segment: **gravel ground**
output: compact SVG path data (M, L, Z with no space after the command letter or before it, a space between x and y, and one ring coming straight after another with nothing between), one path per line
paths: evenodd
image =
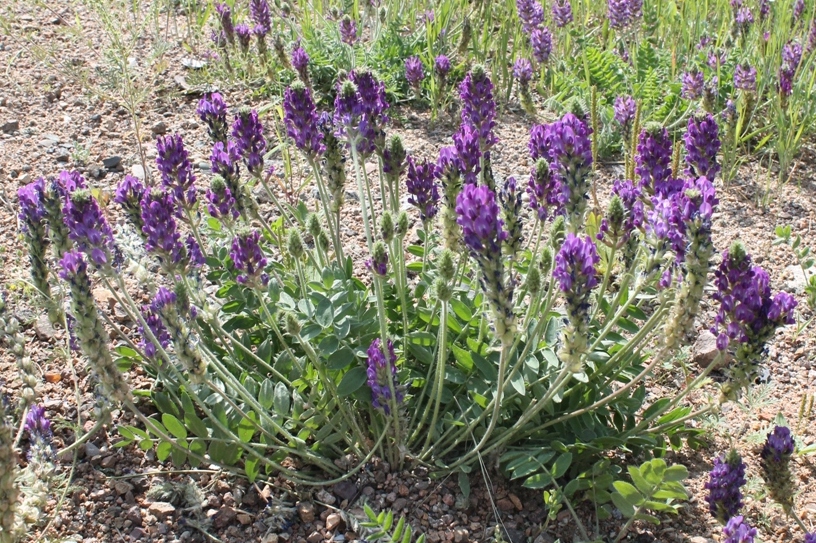
M353 518L362 516L362 502L400 512L431 541L488 541L497 522L504 526L506 540L535 542L572 541L576 531L568 514L563 511L547 532L540 530L546 516L539 493L520 489L491 471L489 480L474 474L470 499L465 501L455 480L431 480L423 472L393 472L385 462L375 462L355 480L315 492L292 488L283 480L269 486L249 485L214 471L179 473L137 448L114 449L115 430L99 433L74 457L60 457L60 469L69 479L65 499L48 502L53 521L31 535L31 542L59 536L89 543L119 541L205 541L213 535L223 541L350 541L357 538ZM82 360L64 351L64 330L52 328L24 283L29 274L16 216L16 189L42 175L51 177L67 167L81 170L104 198L126 174L141 169L132 118L125 107L104 93L100 76L102 38L94 18L80 8L29 9L17 4L0 8L0 14L8 18L10 34L0 36L0 62L7 68L0 82L0 199L0 277L12 311L24 323L27 347L43 376L39 390L50 418L55 421L56 450L73 441L76 421L90 428L94 398L88 388ZM814 324L798 333L795 325L779 333L767 351L768 378L739 405L727 405L721 414L699 423L709 430L710 447L697 451L683 450L668 459L689 466L693 498L676 518L665 518L659 527L634 526L632 541L720 541L719 529L708 515L702 488L713 457L734 443L747 460L749 481L745 512L759 527L763 542L801 541L791 522L762 494L756 450L777 413L783 413L805 445L816 442L813 413L798 417L803 395L815 393ZM790 223L815 248L816 192L813 149L805 149L791 182L778 192L766 211L753 204L766 176L756 163L746 164L730 187L719 187L720 206L715 218L714 239L721 250L739 237L771 276L774 288L794 291L800 302L800 324L815 316L806 308L789 249L772 245L774 226ZM197 97L189 92L182 60L186 54L171 35L172 46L138 110L143 148L149 165L155 157L155 135L182 132L195 165L208 163L208 138L194 114ZM530 119L507 113L497 127L500 140L493 158L497 175L524 177L530 166L526 148ZM410 152L429 157L448 142L452 127L442 122L431 128L426 114L402 110L395 118L395 132L401 134ZM794 461L800 492L796 502L807 525L816 525L816 469L808 457ZM685 381L681 368L663 368L650 385L656 397L681 388ZM356 246L355 261L365 258L359 212L347 211L345 240ZM13 397L19 388L13 356L4 350L0 359L0 378L5 392ZM254 105L248 88L222 88L229 104ZM142 40L134 51L134 67L147 73L151 40ZM604 192L618 171L612 165L600 170L599 187ZM117 318L110 292L97 288L96 299ZM206 503L201 509L186 510L185 496L192 491ZM116 410L112 415L115 424L133 424L132 415ZM65 23L76 17L84 26L78 38ZM115 227L124 220L112 204L106 208ZM710 322L715 308L705 305L701 322ZM702 406L706 393L698 391L688 401ZM145 376L131 375L135 387L149 385ZM615 532L616 523L602 526L603 534ZM85 70L90 79L74 77Z

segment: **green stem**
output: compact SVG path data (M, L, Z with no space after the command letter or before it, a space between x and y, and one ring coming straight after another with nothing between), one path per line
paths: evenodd
M440 331L438 345L438 353L435 383L436 387L434 395L434 404L433 413L430 424L420 457L423 457L429 446L432 438L435 433L444 385L444 377L448 351L447 344L447 328L448 306L447 302L442 302L442 307L440 319ZM423 415L423 419L417 427L417 432L421 428L425 420Z

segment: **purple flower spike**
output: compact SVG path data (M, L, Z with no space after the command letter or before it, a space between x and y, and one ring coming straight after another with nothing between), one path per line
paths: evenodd
M528 85L532 78L533 74L533 70L531 62L525 58L520 58L514 63L513 71L514 77L519 81L520 85L524 86Z
M266 36L271 30L271 18L270 9L267 0L250 0L249 4L250 16L255 25L253 29L253 33L261 38Z
M251 41L252 32L249 25L241 23L235 26L234 30L239 43L241 49L244 54L248 53Z
M146 190L144 185L134 176L127 175L117 188L114 201L120 204L125 211L131 223L141 233L143 224L141 217L141 202Z
M516 5L519 19L521 20L523 29L526 34L530 34L533 30L537 28L543 23L544 17L544 10L540 3L536 0L516 0Z
M69 232L69 236L97 267L104 267L113 263L113 255L115 248L112 231L102 213L97 201L87 189L77 189L66 198L63 210L63 218Z
M618 29L625 28L630 23L630 17L628 8L629 0L608 0L608 18L610 27Z
M257 230L247 230L239 232L233 240L230 255L234 263L235 267L240 273L237 278L238 283L254 286L265 285L268 283L268 275L264 273L264 269L267 264L267 260L264 256L259 244L260 234Z
M689 119L686 133L684 137L686 152L686 175L693 177L705 176L713 181L721 169L715 158L720 148L719 129L715 119L711 114L707 114L695 116Z
M60 278L69 282L78 275L87 273L87 265L81 253L75 250L66 252L59 263L61 268L59 274Z
M175 220L176 208L172 194L159 188L154 188L144 194L141 205L142 209L143 231L146 237L146 249L151 252L155 252L165 269L172 270L177 264L182 264L187 255Z
M628 95L617 96L614 102L614 118L621 126L624 133L628 133L635 116L637 107L636 103L632 97Z
M46 217L46 210L44 205L45 181L43 178L39 178L31 183L22 187L18 191L18 197L20 205L20 210L19 217L23 224L23 229L31 229L31 226L38 224Z
M227 117L227 106L221 94L216 92L200 100L196 111L198 115L208 128L208 133L214 141L226 142L228 130Z
M407 157L408 166L407 181L407 191L410 195L408 201L411 204L417 207L420 211L421 220L425 223L436 215L438 208L439 196L437 184L435 183L436 173L436 168L435 164L426 160L417 165L411 155Z
M341 41L349 45L353 45L357 40L357 24L349 15L345 15L340 21L338 26L341 37Z
M45 410L44 406L38 405L33 405L30 409L26 417L24 428L32 438L46 439L50 438L52 434L51 423L49 419L45 416Z
M206 197L208 201L208 210L211 216L215 218L224 218L234 220L238 218L239 214L234 196L222 178L215 177L211 183L211 187L207 192Z
M492 133L495 123L496 106L493 96L493 85L483 66L477 65L467 75L459 87L459 91L462 102L462 110L461 114L462 124L471 126L479 135L480 152L485 153L498 141Z
M294 140L296 146L309 160L313 160L323 153L325 148L322 143L323 135L317 127L318 117L311 91L301 83L296 83L286 89L284 96L284 119L288 136Z
M791 459L795 449L795 443L789 428L777 425L768 436L760 454L762 473L770 496L788 512L793 506L794 489L793 476L790 467Z
M734 74L734 85L736 89L748 92L756 92L756 81L757 73L756 69L746 63L747 64L741 64L736 66Z
M670 196L682 188L682 181L671 179L672 142L666 129L656 124L651 124L642 131L639 137L635 158L636 164L635 170L640 179L640 186L646 188L648 192L665 198Z
M372 392L372 406L377 409L383 409L387 415L391 413L391 389L394 389L394 399L397 404L402 402L403 394L399 386L396 364L397 359L392 341L388 339L387 354L382 350L382 341L378 338L373 341L368 349L367 383Z
M627 240L634 231L642 227L644 220L644 205L641 196L642 192L640 186L635 184L630 180L615 180L613 183L613 188L612 192L620 198L625 212L625 216L622 225L622 237Z
M219 141L213 147L210 159L212 172L226 179L230 179L237 178L239 174L239 162L241 158L241 154L235 142L229 140L226 144Z
M263 171L264 159L264 152L266 149L266 141L263 135L264 130L256 111L244 108L238 114L232 126L232 136L235 140L238 151L243 158L248 170L253 174L257 175L261 175Z
M797 69L801 61L803 50L801 45L794 41L790 41L783 47L782 56L783 64L794 71Z
M441 54L436 57L434 64L434 71L441 79L445 79L450 71L451 65L449 58L445 54Z
M231 10L227 4L223 3L216 3L215 7L222 30L228 42L232 45L235 39L234 34L234 28L231 14Z
M546 160L540 158L530 175L527 189L530 205L540 221L544 221L549 217L553 217L561 213L568 197L564 187L557 176L553 175Z
M748 31L751 25L754 21L754 16L750 9L746 6L745 6L738 9L735 18L735 22L740 32L745 33Z
M476 184L481 170L480 161L482 154L479 149L479 140L478 135L470 125L462 124L458 132L453 135L453 139L457 155L457 162L460 174L462 175L465 183Z
M568 233L555 259L555 268L552 275L559 283L559 288L568 298L576 301L575 307L584 306L588 301L589 292L599 283L595 266L600 260L594 242L587 236L581 238L572 233Z
M503 223L499 216L500 211L496 199L496 195L489 187L466 184L458 196L456 205L457 221L462 228L465 243L472 252L489 258L493 257L500 258L501 252L501 242L507 237L507 233L502 230Z
M811 24L810 30L808 34L808 38L806 52L810 53L816 50L816 20Z
M709 475L709 480L705 483L705 487L709 492L705 499L708 503L711 515L724 525L738 513L743 505L741 488L746 484L745 473L746 466L737 452L733 449L727 457L723 456L715 459L713 468Z
M554 0L552 7L552 11L553 19L557 27L562 28L573 21L573 15L570 0Z
M548 62L552 49L552 35L547 27L533 29L530 35L530 41L533 54L534 57L539 64L544 64Z
M150 331L163 349L167 349L171 341L171 337L157 312L149 305L145 305L141 307L143 317ZM158 352L158 347L147 336L144 325L139 324L139 332L143 339L141 341L139 345L148 359L155 359ZM172 296L176 296L169 291L165 291Z
M697 70L692 70L683 74L682 79L682 83L681 96L689 100L695 100L701 97L703 93L704 81L704 76L702 72Z
M309 81L308 66L310 59L304 48L298 43L293 49L291 55L291 64L293 68L298 74L301 80L304 84L308 85Z
M793 7L793 22L794 24L798 23L802 16L804 12L805 8L805 0L795 0Z
M723 529L723 535L726 537L723 543L754 543L754 539L757 534L757 530L753 528L744 520L743 516L736 516L731 518Z
M65 198L76 190L88 188L85 178L77 171L62 171L59 175L56 181L56 187L62 197Z
M418 56L413 56L405 59L405 76L410 86L415 89L419 89L423 80L425 75L422 63Z
M187 209L192 208L196 201L196 190L194 184L195 179L190 161L181 136L177 134L157 138L157 166L161 174L162 184L171 190L180 206Z

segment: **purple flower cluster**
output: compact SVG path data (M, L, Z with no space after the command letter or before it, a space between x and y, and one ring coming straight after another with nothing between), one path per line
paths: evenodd
M291 64L293 68L298 74L301 80L304 84L308 85L309 81L308 66L310 60L309 56L303 47L298 42L291 52Z
M621 229L620 236L625 240L629 238L635 230L642 227L644 220L644 205L641 199L642 191L640 186L635 184L630 180L614 180L612 193L619 197L623 205L624 215L621 225Z
M479 138L477 133L470 125L462 124L459 129L453 136L454 145L456 152L458 169L463 178L465 183L476 184L478 180L478 176L481 170L480 161L482 154L479 147Z
M539 27L544 22L544 10L538 0L516 0L516 4L518 16L522 23L523 30L526 34L530 34L535 29Z
M621 29L629 26L638 19L642 17L642 0L608 0L608 16L611 28Z
M549 29L545 27L534 29L530 34L530 40L533 56L539 64L543 64L547 62L552 51L552 35Z
M444 80L447 76L451 69L451 64L449 59L445 54L440 54L435 58L434 65L434 71L440 78Z
M790 511L793 505L794 489L793 477L790 467L791 459L795 449L795 443L789 428L777 425L768 436L760 454L762 471L769 494L775 501L781 505L786 512Z
M264 269L267 264L267 260L264 256L259 244L260 234L257 230L246 230L240 232L234 237L231 248L230 255L234 263L235 267L240 273L236 279L240 283L252 286L265 285L268 283L268 275L264 273Z
M228 131L227 116L227 106L221 94L215 92L204 98L199 101L196 111L198 115L208 128L208 133L213 140L223 142L227 140Z
M709 492L705 499L708 503L711 515L724 525L738 513L743 505L741 487L746 484L745 473L746 466L737 452L733 449L727 457L723 456L716 458L712 469L709 474L709 478L704 487Z
M754 543L754 539L757 534L757 530L753 528L744 520L743 516L736 516L731 518L723 529L723 535L726 537L723 543Z
M252 30L254 34L260 38L265 37L271 30L271 18L270 9L267 0L250 0L249 4L250 16L255 25Z
M793 23L797 24L801 18L804 12L805 8L805 0L795 0L793 7Z
M802 57L802 46L794 41L788 43L783 47L782 56L782 64L779 71L779 92L784 99L792 94L793 79Z
M499 217L499 208L496 201L496 195L489 187L482 185L466 184L458 196L456 204L457 222L462 228L465 243L472 253L477 254L489 259L501 257L501 242L505 240L508 233L502 230L503 222Z
M163 265L170 269L179 264L183 264L187 255L174 217L176 213L176 205L172 194L160 188L155 188L144 193L141 203L142 212L143 230L146 237L146 249L151 252L155 252Z
M636 164L635 171L640 178L640 186L644 188L650 193L666 198L677 192L682 186L682 182L671 178L672 142L666 129L657 124L649 124L641 133L638 140L635 159Z
M181 136L177 134L157 138L157 154L156 163L161 175L162 184L173 192L178 204L183 208L190 209L196 203L196 190L194 184L195 179L189 157Z
M372 248L372 253L371 258L365 261L365 266L374 275L380 277L385 277L388 272L388 253L384 243L381 241L377 241Z
M44 205L45 179L39 178L31 183L22 187L18 191L18 196L20 207L19 217L23 224L24 231L33 229L34 227L42 222L46 215L46 210Z
M628 95L620 95L615 98L614 105L614 118L617 123L621 125L622 129L625 134L629 132L636 113L637 105L634 99Z
M231 45L234 44L234 29L230 7L225 3L216 3L215 8L222 30L226 39Z
M352 46L357 40L357 24L349 15L345 15L339 22L338 26L342 42Z
M462 104L462 110L461 115L462 125L470 125L478 135L480 152L485 153L498 141L492 132L495 125L496 106L493 96L493 85L483 66L477 65L468 73L458 88Z
M696 100L702 96L704 84L704 74L700 71L695 69L684 73L682 77L682 83L681 96L689 100Z
M236 143L230 140L225 143L220 141L215 143L212 150L210 159L212 172L223 177L225 179L237 179L239 175L239 162L241 158L241 154Z
M507 236L503 245L505 254L512 258L520 251L523 238L522 233L522 191L519 190L515 178L511 176L506 180L499 193L499 200L501 204L505 228Z
M212 217L233 220L237 219L239 215L235 198L231 191L222 178L218 177L214 177L208 190L206 196L208 203L208 212Z
M756 69L749 64L745 63L746 64L740 64L735 67L734 78L734 85L736 89L748 92L756 92L756 81L757 73Z
M581 238L572 233L568 233L555 259L555 267L553 271L553 277L558 281L560 290L567 296L568 303L574 307L587 307L590 292L598 283L598 275L594 267L600 260L595 244L588 236Z
M805 535L804 542L805 543L816 543L816 532L812 532L814 533L809 533Z
M115 248L113 234L96 200L87 189L77 189L66 196L63 208L63 220L68 229L70 239L76 243L79 249L88 255L95 266L102 267L112 264Z
M390 406L392 397L391 390L394 389L394 401L398 404L402 401L403 395L398 382L396 363L397 359L392 341L388 339L387 354L382 350L382 341L378 338L373 341L368 349L367 383L372 393L372 407L384 410L388 415L392 411Z
M735 16L735 23L737 27L740 32L745 33L749 30L750 26L754 21L754 17L752 11L747 6L743 6L738 9Z
M235 142L238 152L243 158L248 170L253 174L260 176L263 170L264 158L264 152L266 149L266 141L263 135L264 130L256 111L244 108L238 114L232 126L232 130L231 134Z
M125 211L132 225L142 232L143 222L141 216L141 202L146 190L144 185L135 176L127 175L118 186L115 194L114 201L120 204Z
M553 217L561 213L568 198L567 192L557 176L552 174L550 167L544 157L538 159L535 167L531 173L528 183L527 191L531 208L535 211L539 220L544 222L549 216Z
M235 26L234 30L239 43L240 48L244 54L248 53L251 41L252 31L247 24L242 23Z
M154 305L142 305L142 316L150 331L159 343L164 350L170 345L171 338L156 309L154 309ZM145 328L142 324L139 324L139 333L143 337L139 345L148 359L154 359L158 353L158 349L155 343L148 338ZM175 294L165 290L171 297L175 297Z
M513 75L519 82L522 87L526 87L532 79L533 73L532 63L527 59L522 57L516 60L513 67Z
M570 0L553 0L552 11L553 20L558 28L562 28L573 21L573 15Z
M404 67L405 65L405 76L410 86L415 89L419 89L425 76L422 62L418 56L411 56L405 60Z
M407 157L408 168L407 179L406 183L409 196L408 202L417 207L420 211L421 220L425 223L434 217L437 213L438 209L439 197L438 189L435 179L437 175L435 164L426 160L417 164L412 156Z
M713 181L720 170L720 166L717 162L716 157L721 145L719 137L719 129L715 118L709 113L695 115L689 119L684 140L686 152L686 175L693 177L704 176Z
M384 127L388 120L385 111L389 106L385 96L385 86L369 71L352 71L349 80L343 83L335 99L335 108L333 121L335 126L335 135L339 138L348 137L350 144L355 144L357 152L361 154L364 159L371 155L374 151L383 149L385 136Z
M26 417L24 424L24 428L32 438L47 439L52 436L51 422L45 415L45 408L41 405L33 405L30 409Z
M283 103L284 113L284 120L286 127L287 135L294 140L296 146L308 159L313 160L323 153L325 148L322 143L323 135L317 126L318 116L316 108L310 89L297 82L285 90Z

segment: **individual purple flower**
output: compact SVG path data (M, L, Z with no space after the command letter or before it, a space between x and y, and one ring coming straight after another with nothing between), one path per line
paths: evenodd
M702 72L695 69L684 73L682 77L682 88L681 93L682 97L691 100L696 100L702 96L704 83L704 77Z
M227 41L232 45L235 39L234 34L234 29L230 7L225 3L216 3L215 6L216 12L218 16L221 27Z
M756 81L757 73L756 69L749 64L745 63L746 64L739 64L735 67L734 78L734 85L736 89L748 92L756 92Z
M376 277L385 277L388 273L388 254L384 241L379 240L373 245L371 258L365 261L366 268Z
M471 126L478 134L479 138L480 152L485 153L498 141L492 132L495 125L496 106L493 96L493 85L483 66L477 65L468 73L458 88L462 104L462 110L461 115L462 123Z
M549 217L553 217L563 212L563 208L568 196L565 188L559 180L557 176L552 174L549 164L544 158L539 158L529 178L527 190L530 205L540 221L544 221Z
M766 20L770 13L770 0L759 0L759 8L760 20Z
M436 175L436 167L434 163L423 160L421 163L417 164L412 156L407 157L408 168L407 179L406 183L409 196L408 202L417 207L420 211L421 220L425 223L434 217L438 210L439 195L437 185L435 181Z
M740 32L745 33L749 30L750 26L754 21L754 17L750 9L746 6L745 6L738 9L735 18L735 22Z
M187 255L174 217L177 213L175 201L171 193L160 188L155 188L145 192L141 203L142 211L143 231L146 237L146 249L156 254L162 264L168 270L173 270L176 265L184 265Z
M32 438L47 439L52 436L51 421L45 415L45 408L41 405L33 405L28 412L24 424L24 428Z
M346 15L339 21L338 26L342 42L352 46L357 40L357 23L348 15Z
M390 414L392 398L396 404L402 403L403 395L398 381L396 363L397 359L392 341L388 339L387 354L383 351L381 339L375 338L372 342L367 352L368 356L367 369L367 383L372 393L372 406L377 409L383 409L386 414Z
M523 30L527 34L529 34L543 23L544 17L544 10L540 3L536 0L516 0L516 4L518 16L522 23Z
M774 430L768 434L766 441L760 453L762 473L771 498L781 505L786 513L790 512L793 505L794 489L793 477L790 467L792 456L795 450L795 443L789 428L782 426L775 426Z
M230 255L236 268L240 273L236 279L240 283L252 286L265 285L268 283L268 275L263 271L267 264L267 260L264 256L259 244L260 234L257 230L243 230L234 237L231 248Z
M527 59L522 57L516 60L513 67L513 76L519 81L520 85L524 86L528 85L532 78L533 74L532 63Z
M236 143L232 141L220 142L215 143L211 152L210 160L212 172L223 177L225 179L236 179L239 175L239 162L241 158L241 154Z
M171 337L158 314L150 305L143 305L141 311L145 322L150 331L159 343L161 348L167 349L171 341ZM138 327L142 339L139 344L146 357L151 360L155 359L158 352L158 348L154 342L149 339L144 326L140 323ZM171 297L176 295L170 293Z
M194 184L195 179L191 163L183 142L181 135L160 136L157 141L157 154L156 163L160 172L163 185L171 190L179 205L184 208L191 209L196 200L196 190Z
M479 148L479 141L478 134L470 125L462 124L457 132L453 136L453 140L457 155L457 163L459 171L463 178L465 183L476 184L481 170L480 161L482 154Z
M115 246L112 232L96 200L87 189L77 189L68 195L63 206L63 220L68 229L70 239L88 256L95 266L102 267L112 265Z
M228 127L227 120L227 106L221 94L215 92L206 97L202 98L199 102L196 111L198 115L208 128L208 133L213 140L224 142L227 140Z
M241 24L235 25L234 30L241 50L244 54L248 53L251 41L252 32L249 25L243 23Z
M733 448L728 455L719 457L714 460L714 465L709 474L709 478L703 487L709 491L705 499L708 503L711 515L721 523L726 524L732 517L736 516L743 505L741 488L746 484L745 474L746 466L739 454Z
M687 164L686 175L693 177L705 176L713 181L720 170L720 166L717 162L716 157L721 145L718 126L716 120L710 113L694 115L689 119L684 140L686 152L685 160Z
M404 67L405 65L405 76L410 86L416 89L420 88L425 75L422 63L418 56L411 56L405 60Z
M263 170L264 160L264 152L266 149L266 141L263 135L264 130L256 111L244 107L238 114L232 126L232 136L235 141L238 151L243 158L248 170L255 175L260 175Z
M636 164L635 171L640 178L640 186L644 188L650 193L664 197L669 197L682 187L682 181L678 182L671 177L672 142L666 129L658 124L653 123L647 125L641 133L638 140L635 159Z
M562 28L573 21L573 15L570 0L553 0L552 13L553 19L557 27Z
M145 192L145 187L135 176L127 175L118 186L113 200L121 205L133 226L141 233L143 225L141 215L141 202Z
M535 28L530 34L530 40L533 56L539 64L543 64L547 63L552 51L552 35L547 27Z
M723 529L723 535L726 537L723 543L754 543L754 539L757 534L757 530L753 528L744 520L743 516L736 516L731 518Z
M440 54L435 58L434 65L434 71L437 75L439 77L444 80L447 76L451 69L451 64L449 59L445 54Z
M318 116L311 92L308 88L301 83L297 82L285 90L283 103L284 113L284 120L286 127L287 135L294 140L296 147L310 160L317 158L325 149L322 143L323 135L317 127Z
M253 33L261 38L266 36L271 30L271 18L270 9L267 0L250 0L249 5L250 16L255 25L253 29Z
M794 41L790 41L783 46L782 55L783 64L795 71L801 61L803 50L801 45Z
M298 74L303 83L308 86L310 81L308 71L308 67L310 59L304 48L298 43L293 49L291 55L291 64L293 68Z
M207 190L206 196L208 203L208 210L211 216L215 218L222 218L234 220L238 218L239 214L234 196L222 177L216 175L211 182L211 187Z
M46 216L46 210L44 204L45 181L43 177L36 180L22 187L18 191L18 198L20 206L20 212L18 216L23 223L24 228L40 223Z
M814 533L809 533L805 535L804 542L805 543L816 543L816 532L812 532Z
M635 100L630 95L620 95L615 98L614 105L614 120L620 124L624 134L628 133L634 119L637 107Z

